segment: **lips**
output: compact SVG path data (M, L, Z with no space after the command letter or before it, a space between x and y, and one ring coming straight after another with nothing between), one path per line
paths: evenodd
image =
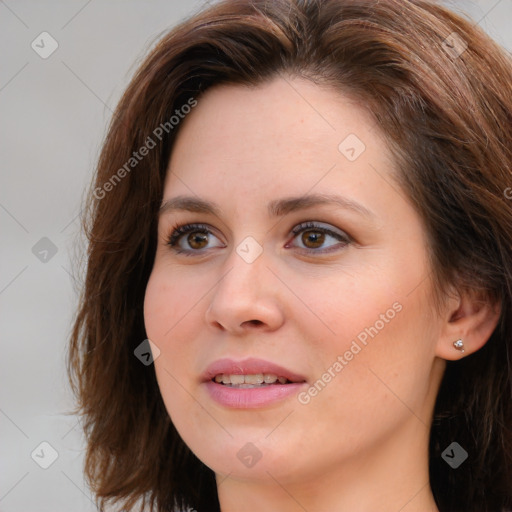
M211 364L206 370L203 375L203 381L205 382L214 380L218 383L231 384L271 384L302 383L306 381L305 377L274 363L259 359L253 358L237 361L228 358L218 360ZM242 376L248 377L247 379L241 380Z
M306 386L306 379L301 375L274 363L259 359L250 358L240 361L236 361L229 359L222 359L215 362L208 367L202 376L203 384L211 399L225 408L233 410L273 407L287 399L290 399Z

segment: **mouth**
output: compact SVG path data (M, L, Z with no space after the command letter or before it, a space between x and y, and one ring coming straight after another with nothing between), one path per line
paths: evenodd
M265 360L251 358L240 361L236 361L229 359L221 359L210 365L205 372L202 379L211 398L222 406L233 409L248 409L266 407L291 397L300 391L307 381L304 377L281 366Z
M226 358L215 361L210 365L202 375L203 382L211 381L222 385L235 387L250 386L262 386L282 385L296 383L303 383L307 381L303 376L277 364L269 361L255 358L250 358L238 361Z
M294 383L285 377L284 377L269 373L249 374L246 375L242 374L229 374L219 373L211 380L224 386L243 389L258 388L269 386L291 384Z

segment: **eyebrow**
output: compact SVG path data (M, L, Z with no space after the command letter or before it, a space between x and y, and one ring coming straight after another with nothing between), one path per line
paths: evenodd
M287 214L316 206L331 205L335 205L344 209L351 210L366 217L374 218L375 214L361 204L338 195L326 194L309 194L309 195L294 197L288 197L272 201L268 203L268 212L270 217L276 217L283 216ZM214 203L197 197L181 195L164 201L161 206L159 212L159 216L172 211L186 211L198 213L210 214L221 217L221 209Z

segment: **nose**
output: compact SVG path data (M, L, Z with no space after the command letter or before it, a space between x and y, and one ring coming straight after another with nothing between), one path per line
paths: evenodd
M248 263L234 250L222 268L222 274L210 297L210 303L206 311L205 320L210 327L216 330L221 330L240 335L258 329L262 331L272 331L277 329L284 323L284 303L280 294L279 281L268 267L268 260L263 252L255 261Z

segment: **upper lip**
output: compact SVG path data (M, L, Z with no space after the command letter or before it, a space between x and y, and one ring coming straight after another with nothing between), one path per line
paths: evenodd
M305 382L306 379L302 376L283 367L275 363L260 359L254 358L249 358L242 360L235 360L227 358L223 358L216 361L209 365L202 376L205 382L212 380L215 376L220 374L237 375L273 374L279 377L284 377L292 382Z

